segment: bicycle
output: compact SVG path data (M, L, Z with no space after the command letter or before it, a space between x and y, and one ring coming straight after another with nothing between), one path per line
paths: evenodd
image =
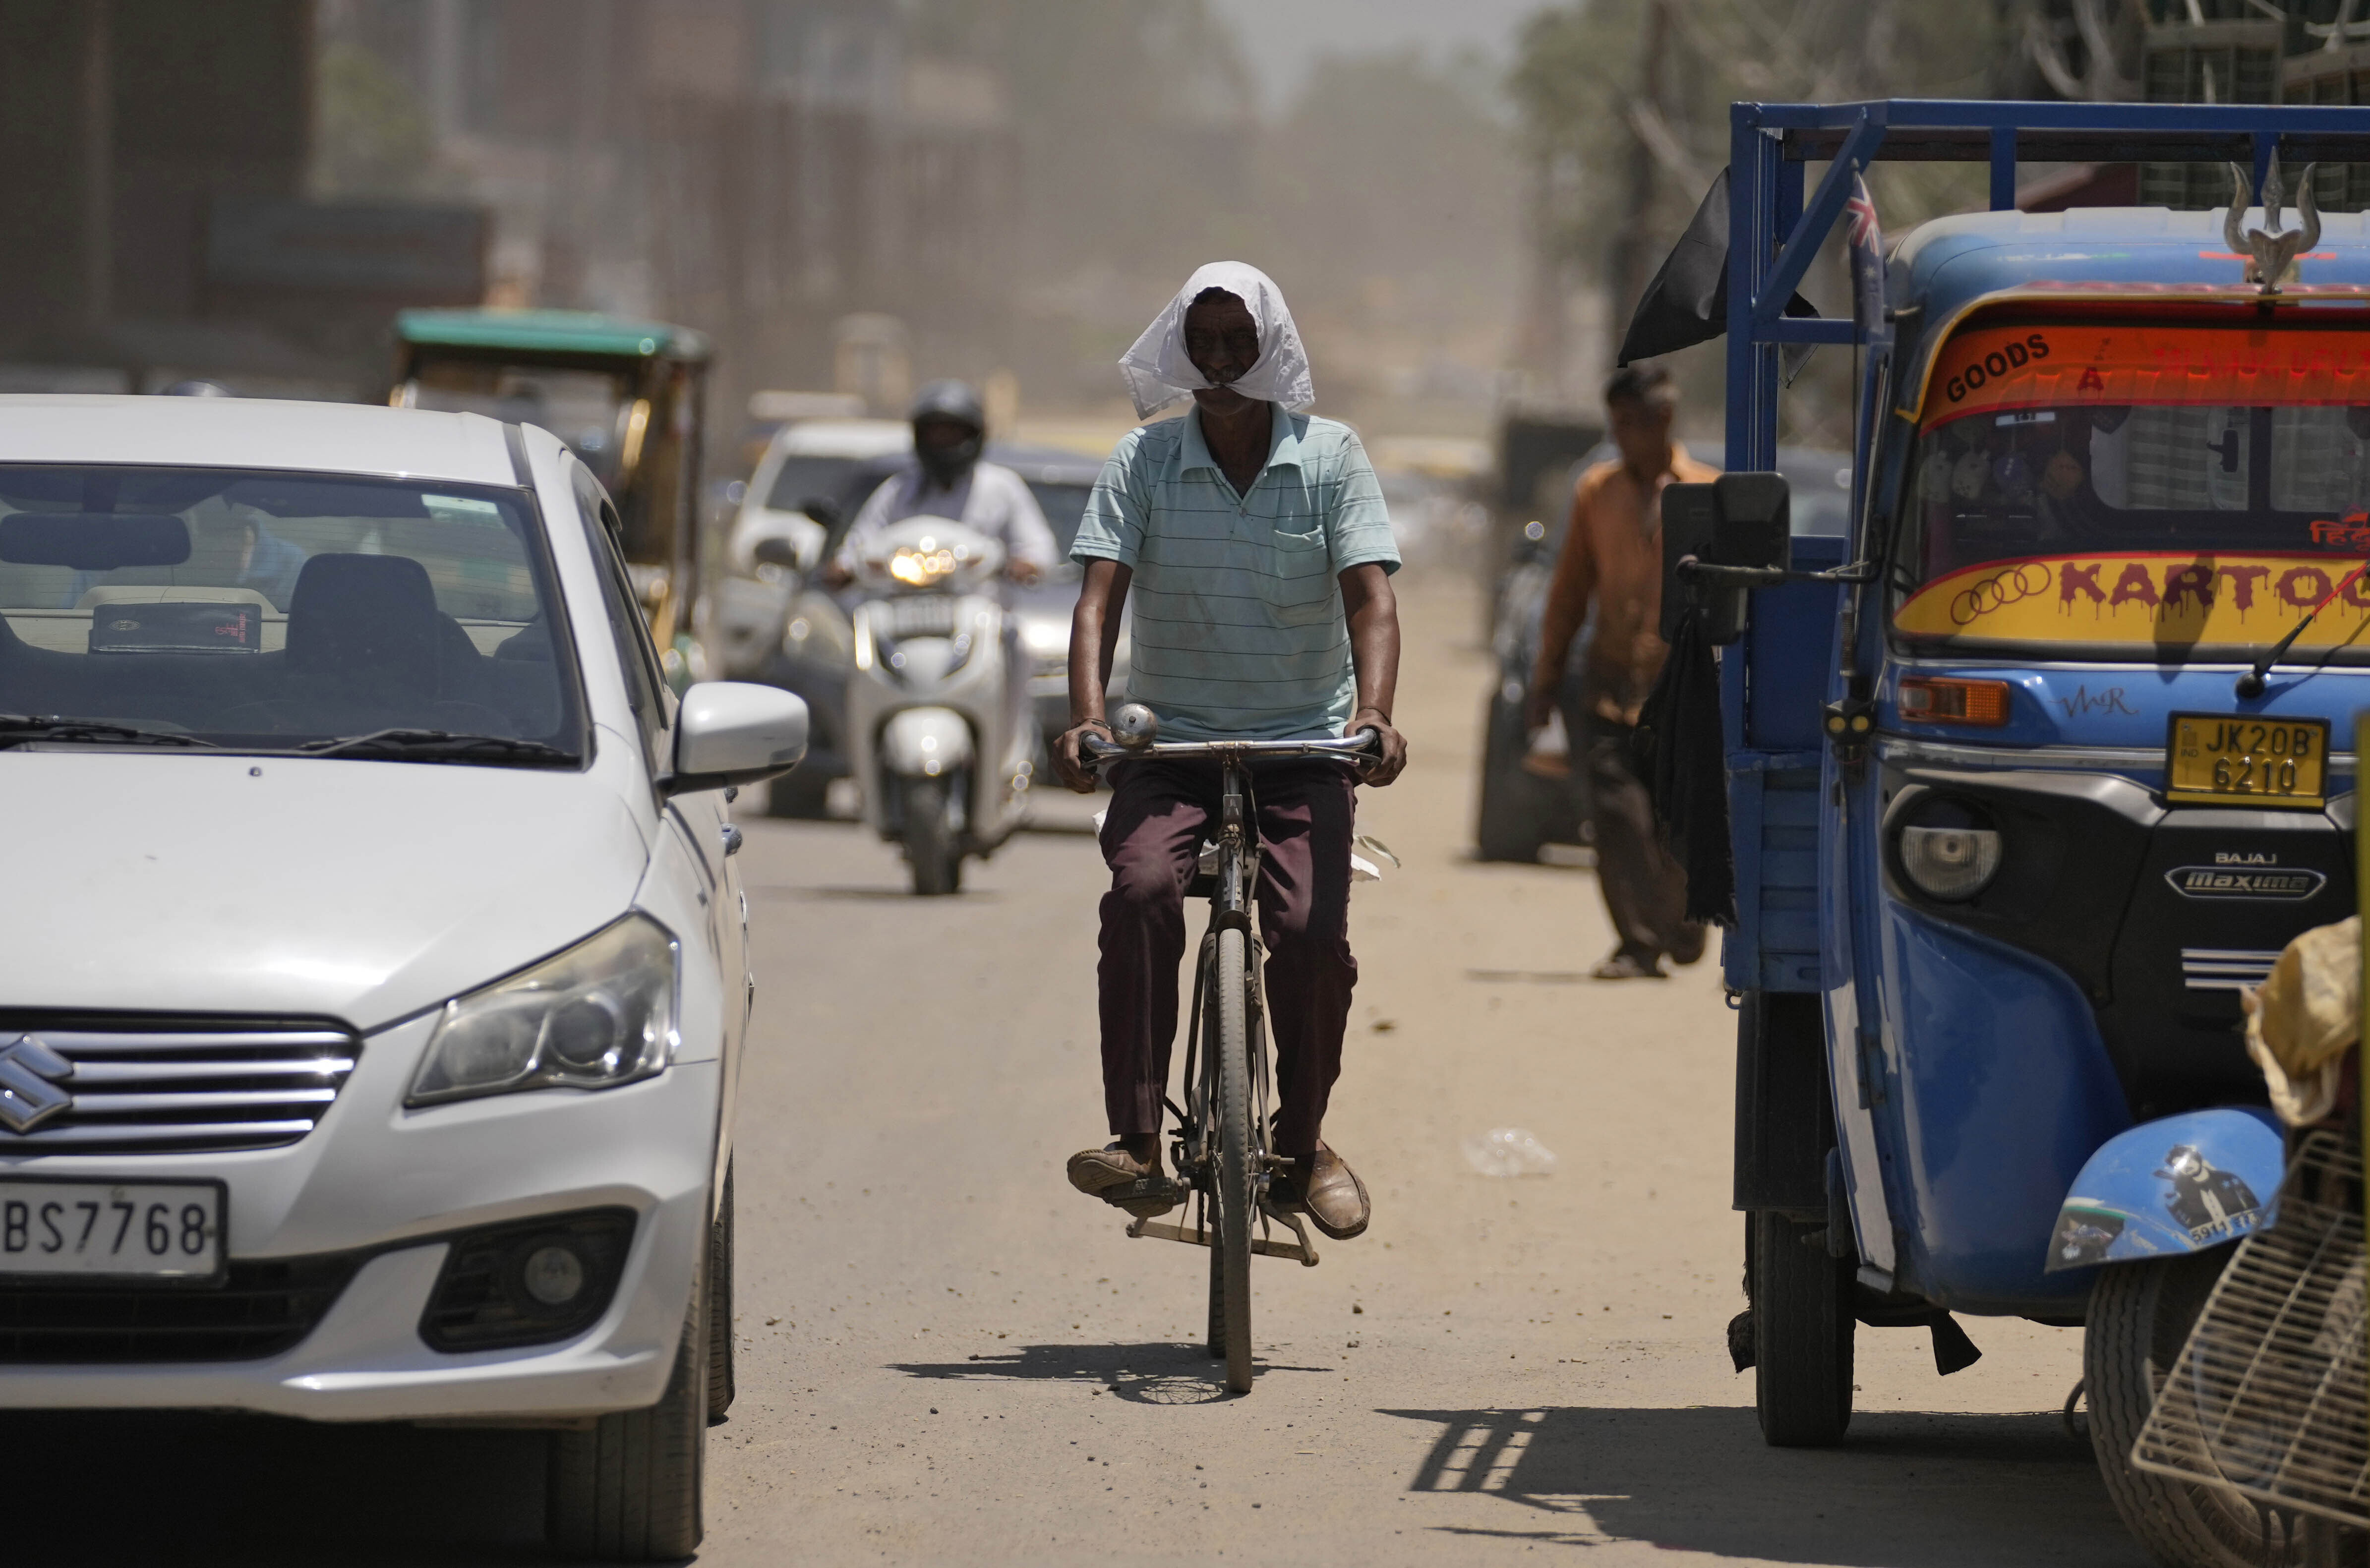
M1113 742L1084 736L1080 760L1093 770L1120 760L1215 758L1221 765L1221 807L1216 839L1206 846L1187 897L1209 897L1212 912L1200 946L1187 1032L1186 1106L1163 1099L1175 1122L1170 1174L1148 1177L1102 1195L1116 1207L1167 1197L1173 1207L1192 1198L1191 1227L1136 1218L1127 1226L1128 1236L1180 1242L1211 1248L1207 1350L1226 1362L1226 1385L1233 1393L1249 1392L1254 1376L1250 1328L1249 1261L1254 1254L1294 1258L1308 1267L1319 1261L1301 1216L1269 1204L1270 1185L1294 1162L1269 1150L1271 1084L1260 979L1252 958L1251 910L1260 869L1251 772L1255 761L1282 757L1329 757L1356 766L1380 755L1380 736L1371 727L1341 739L1160 743L1154 714L1133 703L1112 715ZM1284 1225L1297 1239L1291 1245L1271 1238L1270 1220Z

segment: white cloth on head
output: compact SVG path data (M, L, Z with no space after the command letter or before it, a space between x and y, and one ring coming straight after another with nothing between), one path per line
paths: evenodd
M1201 266L1119 362L1140 418L1146 418L1193 391L1213 385L1192 364L1184 343L1185 315L1197 296L1213 287L1233 294L1244 303L1258 327L1260 354L1253 366L1229 385L1239 394L1300 412L1314 404L1314 393L1307 359L1292 316L1277 285L1259 269L1240 262L1224 261Z

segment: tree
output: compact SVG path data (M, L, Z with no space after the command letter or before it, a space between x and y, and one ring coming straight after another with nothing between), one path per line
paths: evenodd
M1832 101L1881 97L1988 97L2023 40L2000 4L1943 6L1895 0L1584 0L1539 12L1523 30L1507 86L1518 110L1518 143L1529 168L1529 223L1536 279L1528 339L1551 340L1573 293L1603 290L1615 339L1641 285L1727 160L1728 103L1738 99ZM1870 180L1888 230L1981 201L1985 180L1979 166L1878 165ZM1646 235L1644 262L1618 279L1604 239L1618 230ZM1567 357L1538 368L1576 395L1575 376L1591 377L1607 366L1572 366ZM1656 26L1668 30L1660 46L1661 92L1639 66ZM1837 395L1808 400L1830 412L1842 404ZM1651 165L1651 179L1630 177L1640 160ZM1835 279L1811 292L1832 299Z

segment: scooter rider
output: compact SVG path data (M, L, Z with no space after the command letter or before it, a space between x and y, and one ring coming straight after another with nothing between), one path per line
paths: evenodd
M1185 417L1141 427L1123 437L1093 491L1072 553L1085 569L1069 657L1073 727L1058 741L1056 770L1074 791L1094 787L1078 761L1083 735L1110 736L1104 697L1122 605L1136 592L1129 696L1156 711L1165 738L1186 740L1290 738L1378 730L1383 749L1363 782L1387 785L1404 768L1408 749L1390 721L1400 639L1389 575L1399 564L1378 481L1357 437L1346 425L1290 411L1314 401L1306 358L1279 290L1261 271L1237 262L1202 267L1122 362L1144 418L1188 394L1196 405ZM1254 777L1262 866L1256 891L1281 1102L1272 1147L1294 1162L1273 1194L1339 1240L1362 1233L1371 1212L1365 1187L1319 1135L1337 1075L1356 970L1346 935L1355 778L1338 762L1296 760L1260 764ZM1185 940L1183 893L1220 805L1217 764L1144 759L1111 765L1113 798L1099 841L1112 876L1100 908L1099 1018L1107 1116L1115 1142L1072 1157L1069 1181L1094 1195L1155 1173Z
M968 384L957 380L938 380L923 386L911 409L915 451L907 464L882 482L862 506L823 577L834 589L851 582L867 547L881 529L916 514L945 517L1003 544L1008 577L1022 584L1033 583L1054 566L1057 542L1026 481L1008 468L982 460L985 420L979 396Z

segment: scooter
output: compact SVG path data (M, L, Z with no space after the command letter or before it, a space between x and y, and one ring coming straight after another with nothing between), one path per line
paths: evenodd
M986 858L1021 824L1034 772L1036 730L1029 720L1025 680L1015 660L1009 616L993 589L1006 561L1001 544L944 518L916 515L885 529L858 565L858 583L867 594L853 614L854 666L847 690L848 732L866 820L884 840L903 844L916 896L940 896L958 891L965 858Z

